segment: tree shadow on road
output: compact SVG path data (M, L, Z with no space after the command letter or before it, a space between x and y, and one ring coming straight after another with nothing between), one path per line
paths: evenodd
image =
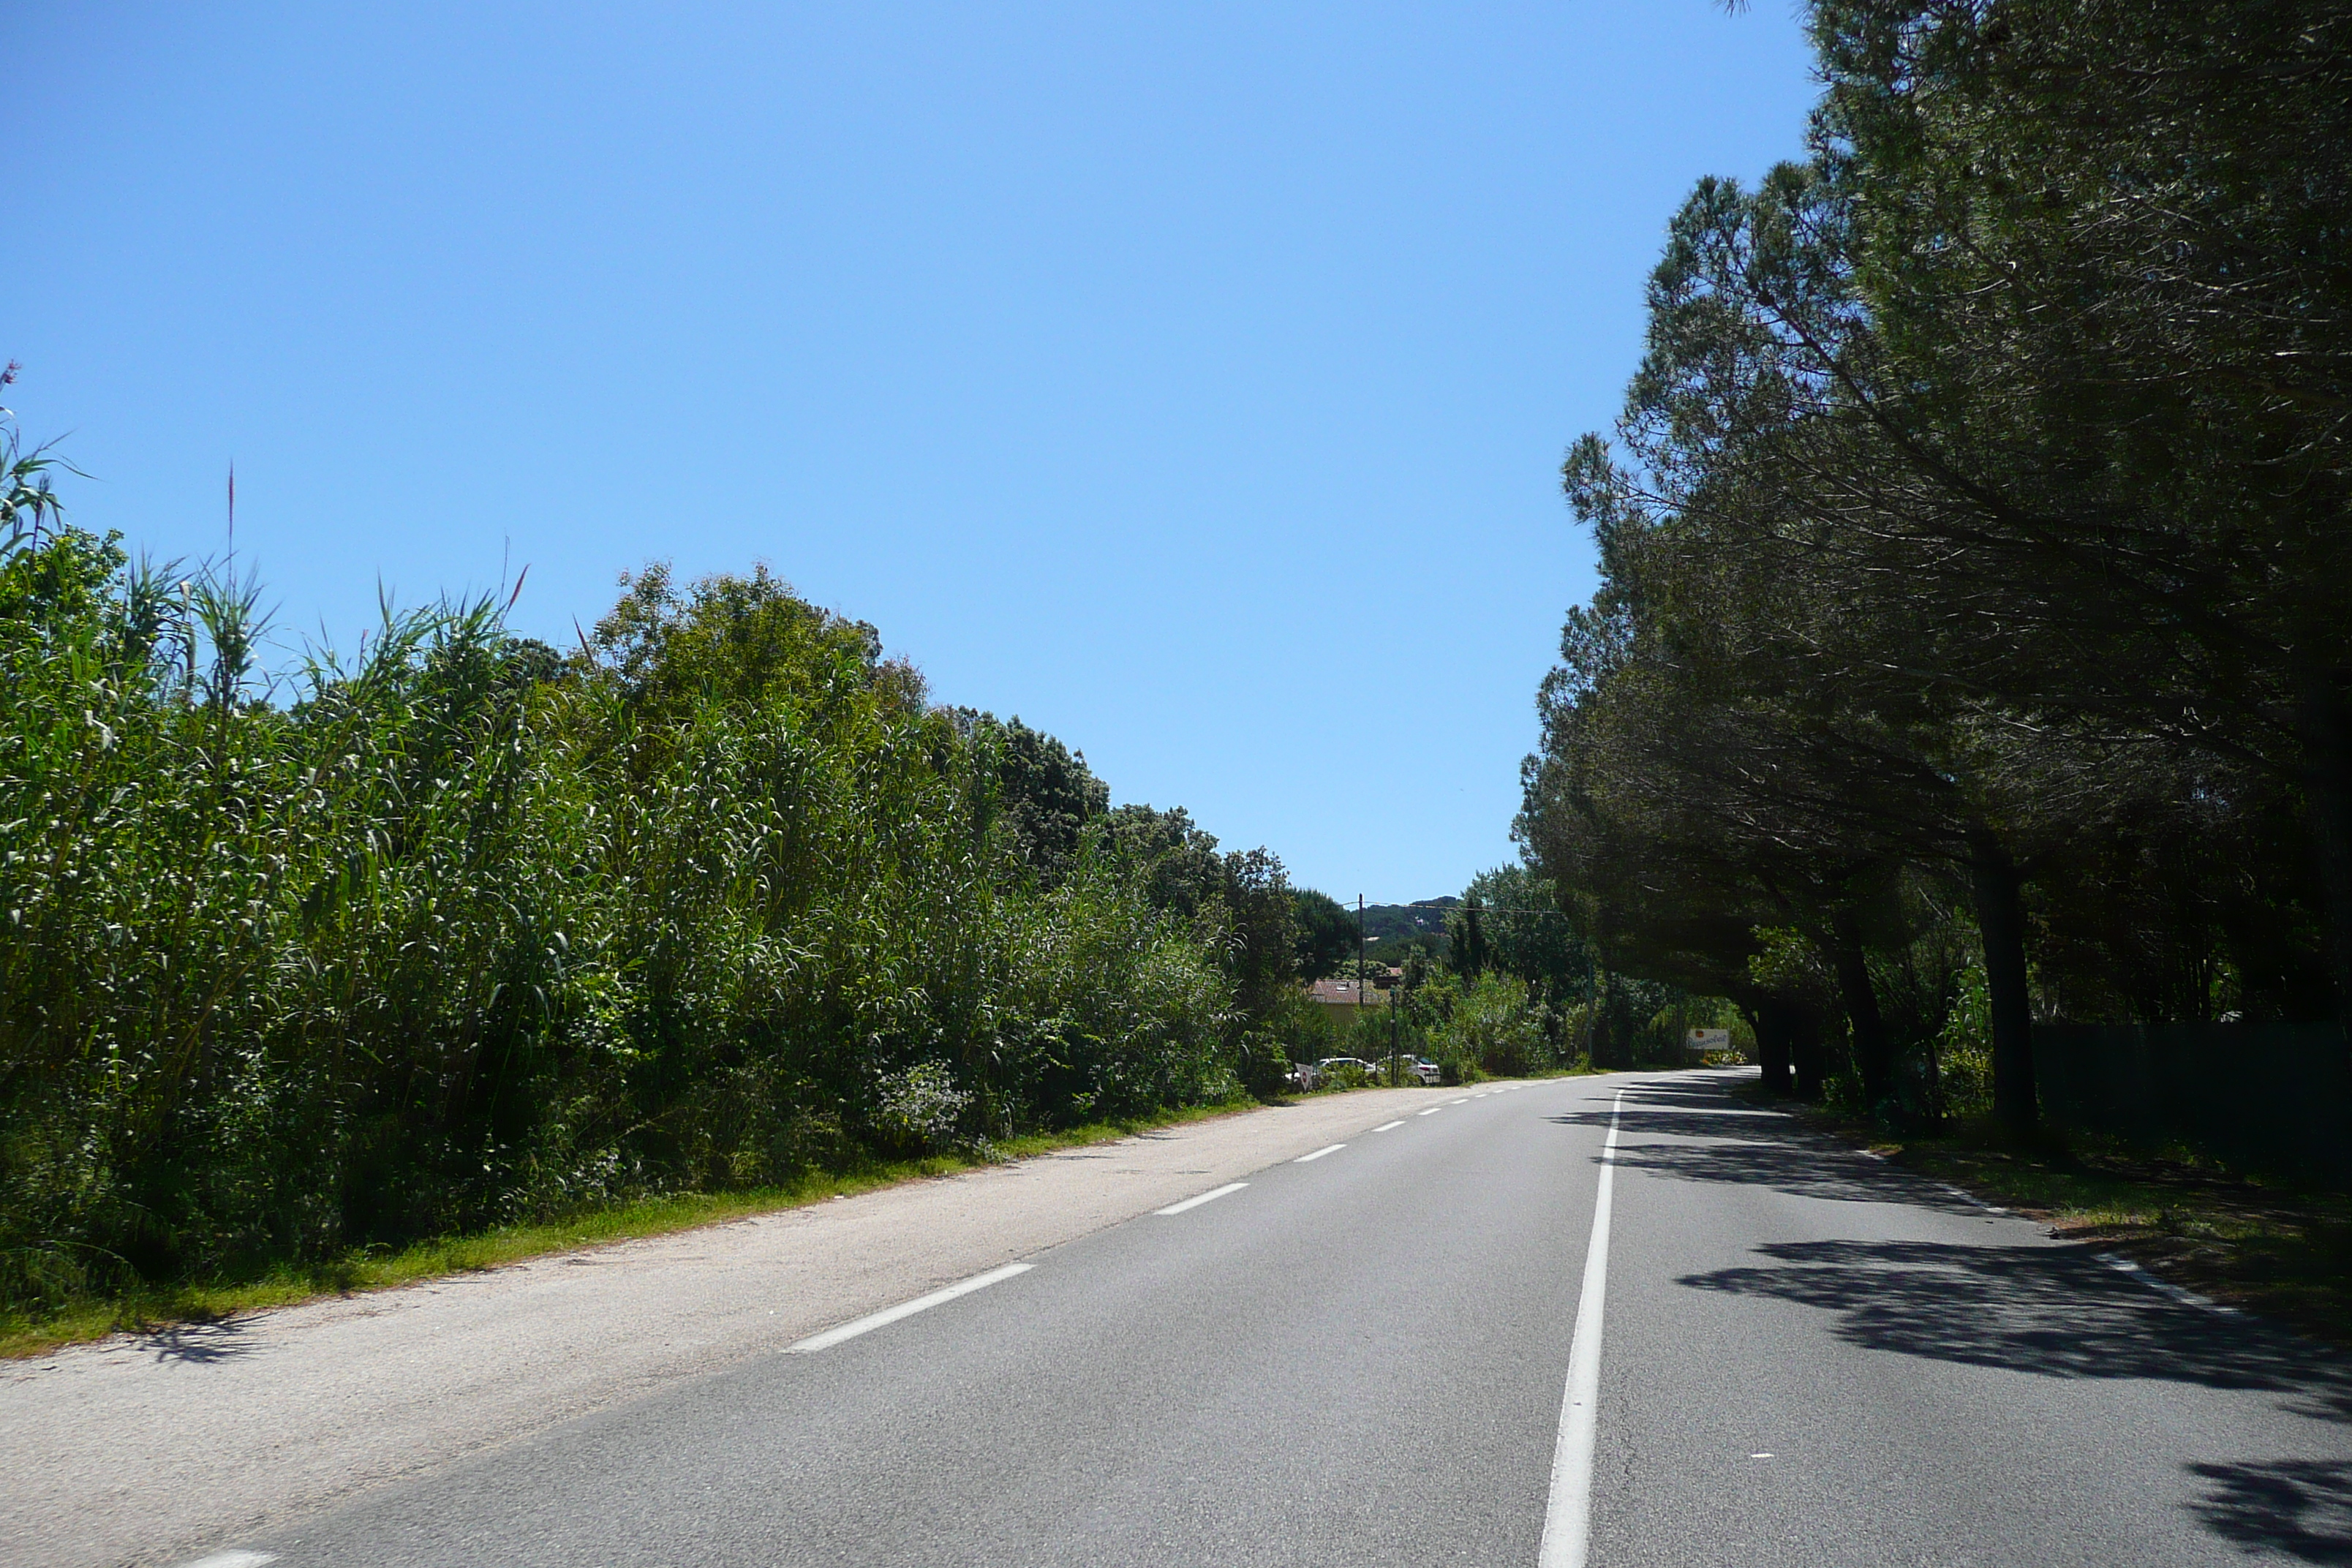
M1760 1246L1757 1250L1780 1266L1741 1268L1685 1277L1678 1282L1696 1289L1790 1301L1839 1313L1838 1337L1867 1349L2066 1379L2147 1379L2270 1394L2291 1415L2331 1423L2352 1423L2352 1377L2324 1347L2254 1318L2223 1315L2162 1299L2080 1248L1838 1240ZM2249 1552L2280 1552L2313 1563L2352 1563L2352 1464L2333 1460L2284 1460L2266 1464L2195 1464L2186 1468L2210 1484L2209 1496L2189 1505L2207 1528Z
M2209 1498L2191 1506L2210 1530L2250 1552L2277 1552L2315 1563L2352 1563L2352 1464L2319 1461L2282 1461L2257 1465L2197 1464L2189 1471L2213 1484Z
M1782 1267L1733 1268L1681 1279L1691 1289L1793 1301L1841 1313L1837 1335L1864 1348L2066 1378L2144 1378L2281 1393L2299 1415L2352 1422L2352 1379L2312 1342L2250 1318L2227 1317L2161 1298L2080 1249L2062 1247L1971 1246L1933 1242L1835 1240L1766 1245L1756 1249Z
M2158 1296L2080 1247L1843 1240L1762 1245L1755 1250L1769 1264L1687 1276L1678 1282L1696 1289L1789 1301L1839 1314L1834 1333L1865 1349L2066 1379L2146 1379L2268 1394L2294 1416L2352 1425L2352 1374L2328 1349L2256 1317L2219 1314ZM1794 1195L1975 1214L1979 1206L1933 1182L1817 1137L1769 1112L1737 1114L1718 1085L1645 1085L1624 1101L1617 1163L1676 1180L1767 1186ZM2352 1564L2352 1464L2331 1458L2186 1466L2209 1491L2189 1505L2208 1530L2250 1553L2279 1553L2308 1563ZM1607 1126L1611 1113L1601 1109L1552 1118L1564 1125Z
M1712 1107L1718 1111L1742 1117L1772 1117L1777 1113L1761 1110L1728 1097L1734 1081L1722 1077L1711 1076L1649 1080L1626 1086L1627 1103L1633 1105L1683 1105Z
M1858 1152L1832 1145L1808 1133L1783 1115L1741 1110L1657 1108L1646 1099L1615 1117L1622 1135L1615 1163L1674 1179L1718 1184L1768 1186L1791 1195L1857 1203L1896 1203L1949 1213L1979 1213L1976 1202ZM1547 1119L1559 1125L1608 1127L1612 1120L1610 1110L1567 1112ZM1720 1090L1686 1096L1693 1107L1726 1107Z
M152 1331L142 1336L139 1344L158 1361L201 1364L222 1362L247 1355L252 1349L244 1322L236 1319L225 1319L212 1321L178 1324Z

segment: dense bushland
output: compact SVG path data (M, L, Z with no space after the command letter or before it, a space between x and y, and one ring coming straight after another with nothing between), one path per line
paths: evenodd
M1223 854L1180 812L1110 806L1082 759L1017 722L931 706L915 670L884 658L874 629L813 607L763 572L680 586L651 568L571 656L509 636L488 601L392 615L348 664L320 655L288 686L260 689L254 586L222 573L161 570L59 523L37 455L14 447L0 599L0 1306L17 1313L155 1281L212 1278L667 1190L746 1187L889 1155L977 1149L1015 1133L1236 1097L1280 1071L1267 1018L1293 973L1288 895L1273 856Z

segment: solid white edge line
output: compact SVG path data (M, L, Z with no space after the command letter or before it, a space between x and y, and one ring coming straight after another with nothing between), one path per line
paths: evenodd
M1384 1132L1400 1127L1403 1125L1402 1120L1391 1121L1370 1130L1375 1133Z
M1318 1150L1296 1159L1292 1163L1308 1163L1318 1159L1345 1148L1346 1143L1336 1143Z
M1538 1561L1539 1568L1584 1568L1588 1551L1591 1481L1597 1423L1597 1399L1601 1355L1614 1163L1624 1089L1620 1088L1612 1103L1612 1118L1600 1164L1593 1216L1557 1436L1545 1524Z
M1987 1203L1976 1195L1950 1184L1939 1184L1941 1188L1955 1196L1993 1215L2005 1215L2010 1212L2007 1208Z
M2179 1304L2222 1316L2239 1316L2238 1310L2154 1275L2134 1261L2116 1254L2096 1254L2095 1258L2108 1268L2131 1278L2156 1293Z
M1243 1182L1235 1182L1178 1202L1154 1211L1157 1215L1174 1215L1244 1188L1249 1184Z
M1015 1262L810 1337L786 1347L786 1353L809 1353L825 1350L846 1341L1029 1270L1034 1265Z
M241 1550L230 1550L211 1554L180 1565L180 1568L259 1568L277 1560L275 1553Z

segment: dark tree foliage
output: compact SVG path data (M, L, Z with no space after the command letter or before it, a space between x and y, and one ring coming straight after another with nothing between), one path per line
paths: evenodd
M1994 1108L2014 1125L2032 1119L2032 1021L2352 1016L2352 462L2342 393L2352 363L2352 12L2319 4L2140 5L2100 0L1819 0L1811 12L1825 88L1806 160L1773 170L1755 190L1704 180L1677 216L1650 290L1650 339L1613 445L1587 437L1569 457L1568 491L1601 547L1602 591L1568 623L1520 826L1531 858L1588 916L1610 964L1730 994L1755 1020L1767 1054L1836 1038L1874 1107L1903 1104L1906 1051L1933 1049L1909 1003L1890 1004L1895 973L1944 930L1966 931L1986 1002ZM1791 933L1819 963L1785 963L1769 932Z
M1318 979L1339 975L1354 961L1360 945L1355 915L1326 893L1304 889L1293 890L1293 919L1297 932L1297 970L1304 978Z
M1489 948L1485 929L1483 906L1475 895L1472 895L1449 915L1449 930L1455 968L1466 978L1475 978L1486 970L1489 958Z
M966 717L967 731L983 754L993 756L997 807L1024 861L1046 883L1057 881L1076 862L1083 847L1087 826L1109 810L1108 787L1089 770L1082 753L1074 753L1055 738L1027 727L1016 717L1002 723L987 713Z
M1554 884L1520 865L1507 865L1476 875L1448 917L1465 916L1476 908L1482 965L1516 977L1534 987L1542 1001L1559 1010L1587 996L1597 972L1595 956L1573 911L1561 905ZM1465 938L1456 937L1455 952L1461 952Z
M1100 831L1105 850L1117 863L1139 875L1152 907L1191 919L1211 912L1224 882L1224 865L1217 851L1217 838L1195 826L1184 807L1159 810L1143 804L1126 804L1113 809L1101 819Z
M1271 1014L1295 985L1299 973L1294 898L1280 858L1262 847L1226 854L1222 859L1220 898L1229 926L1225 947L1227 971L1235 980L1237 1000L1245 1011L1262 1016Z

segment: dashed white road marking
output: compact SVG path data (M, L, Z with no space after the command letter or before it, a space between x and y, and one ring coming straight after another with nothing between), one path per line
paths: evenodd
M1344 1149L1347 1145L1343 1143L1336 1143L1318 1150L1297 1158L1293 1163L1309 1163Z
M787 1347L787 1353L808 1353L818 1352L1029 1270L1033 1265L1015 1262L810 1337Z
M1465 1103L1470 1097L1460 1097L1445 1102L1448 1104L1457 1104Z
M1178 1202L1155 1211L1156 1215L1178 1215L1195 1207L1244 1188L1248 1183L1235 1182Z
M1375 1133L1383 1132L1395 1129L1403 1125L1402 1120L1391 1121L1370 1130Z
M181 1565L181 1568L259 1568L277 1560L274 1553L240 1550L230 1550L211 1554Z
M1433 1106L1415 1113L1420 1116L1425 1116L1435 1113L1443 1109L1443 1106Z
M1556 1444L1538 1568L1585 1568L1589 1541L1591 1497L1604 1313L1614 1163L1624 1089L1619 1089L1612 1103L1612 1118L1599 1168L1595 1205Z

